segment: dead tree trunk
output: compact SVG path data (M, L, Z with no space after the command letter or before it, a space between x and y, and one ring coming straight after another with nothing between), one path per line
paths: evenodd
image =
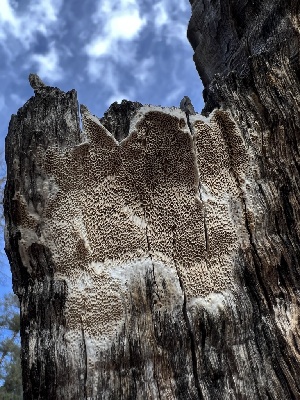
M111 107L102 119L92 116L83 105L81 109L83 128L80 132L76 94L34 83L35 95L12 117L6 142L8 177L5 191L6 249L12 269L14 290L21 302L21 326L24 399L45 399L300 399L299 330L300 257L299 224L300 155L299 150L299 10L297 1L191 0L193 13L187 34L195 51L195 62L205 87L205 115L190 115L188 125L185 113L178 109L165 109L126 102Z

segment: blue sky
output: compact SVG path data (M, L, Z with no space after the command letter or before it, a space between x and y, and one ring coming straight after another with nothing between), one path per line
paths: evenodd
M11 114L15 113L34 94L28 82L29 72L37 72L46 84L58 87L66 91L73 89L77 90L79 102L85 104L93 114L101 117L112 102L125 99L148 104L167 106L178 106L183 96L188 95L192 100L196 111L200 112L203 106L202 93L202 85L193 62L193 51L186 37L187 27L191 12L189 0L93 0L78 1L48 0L1 0L0 21L0 82L1 86L0 99L0 149L4 149L4 140ZM2 274L0 278L3 291L11 290L9 266L3 253L1 260Z

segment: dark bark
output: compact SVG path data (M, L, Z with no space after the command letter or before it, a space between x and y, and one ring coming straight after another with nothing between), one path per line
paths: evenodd
M141 103L122 100L121 105L116 102L111 105L102 118L100 118L100 121L105 128L119 141L123 140L124 138L128 136L130 127L130 122L131 118L135 113L138 108L142 107Z
M189 126L182 110L142 106L138 103L113 104L102 119L92 116L85 107L81 108L83 132L79 129L78 107L75 92L62 93L59 89L47 87L32 75L35 94L12 118L6 142L8 177L5 193L6 249L12 269L14 290L21 302L21 326L24 399L300 399L299 334L299 183L299 48L298 4L292 1L192 1L193 13L187 33L195 51L195 62L205 87L205 116L189 115Z
M245 286L245 304L241 303L239 319L252 308L252 328L246 331L253 338L252 349L248 357L247 381L252 382L254 398L300 398L299 377L300 372L299 357L299 278L300 266L299 217L300 213L299 202L299 130L300 126L299 99L299 1L239 1L235 0L213 1L199 0L192 3L193 12L188 31L188 37L195 51L194 61L204 84L205 106L204 115L219 107L229 111L238 125L252 159L251 165L253 180L244 190L246 223L251 245L250 254L242 254L238 262L242 265L241 278ZM232 350L228 348L222 351L232 369L234 363L230 357ZM241 326L236 333L239 337L245 331ZM251 221L246 216L256 210ZM233 146L229 135L228 146ZM248 389L246 399L251 397ZM249 201L250 192L253 198ZM240 392L234 395L239 398Z

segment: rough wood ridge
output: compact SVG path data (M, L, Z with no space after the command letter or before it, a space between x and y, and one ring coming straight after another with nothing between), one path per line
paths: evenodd
M205 114L190 114L188 124L186 113L180 109L149 106L125 101L113 104L100 120L81 105L79 114L75 90L67 93L46 85L33 75L29 78L36 94L12 117L6 142L8 177L5 193L6 249L12 269L14 290L21 300L21 326L24 399L254 399L300 399L299 332L299 125L299 36L297 1L191 1L193 13L187 34L195 51L195 63L205 86Z

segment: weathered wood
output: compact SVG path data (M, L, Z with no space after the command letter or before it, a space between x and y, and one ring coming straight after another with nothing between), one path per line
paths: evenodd
M114 104L100 121L81 106L83 132L79 127L78 106L75 91L65 93L33 79L35 94L12 118L6 142L8 177L5 193L6 249L12 269L14 290L21 302L21 326L24 399L296 399L300 398L299 327L299 69L297 2L217 1L192 1L193 14L189 25L188 36L195 50L195 61L205 86L205 115L189 115L189 125L183 110L145 106L129 102Z
M263 1L233 0L215 1L192 1L193 14L189 24L188 37L195 51L194 59L205 88L204 93L206 102L204 111L205 115L218 107L230 112L239 128L249 156L249 171L246 176L236 175L237 183L244 203L245 223L249 236L250 248L241 252L238 266L243 284L240 288L247 294L245 305L239 307L239 315L246 315L251 327L248 332L238 325L237 338L246 333L253 336L254 346L246 343L245 365L247 372L242 379L251 382L255 389L250 391L245 384L245 398L300 398L299 383L300 368L299 361L299 263L300 259L299 234L299 183L300 160L299 153L300 107L299 76L299 2L272 0ZM235 380L233 398L241 398L242 394ZM227 140L228 146L234 150L234 144L230 136ZM227 321L227 325L235 326L232 322ZM232 361L228 360L231 369Z

